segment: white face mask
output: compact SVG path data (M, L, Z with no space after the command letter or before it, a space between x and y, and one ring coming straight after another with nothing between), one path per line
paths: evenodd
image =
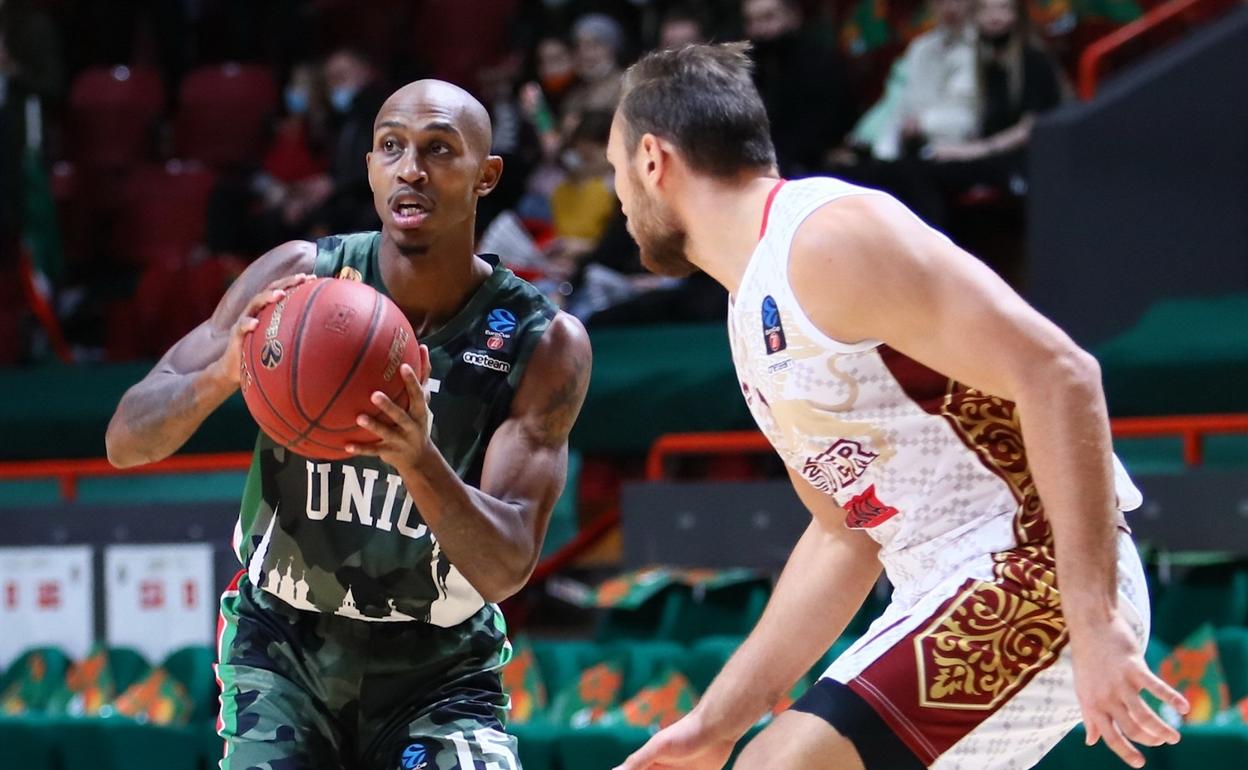
M575 173L580 170L584 164L581 155L577 150L569 148L563 151L560 156L560 164L569 172Z
M348 112L357 93L358 89L350 86L340 86L331 90L330 97L330 101L333 107L337 112L342 113Z

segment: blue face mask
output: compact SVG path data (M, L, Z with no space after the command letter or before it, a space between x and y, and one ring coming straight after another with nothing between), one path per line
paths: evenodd
M330 97L330 101L334 109L340 113L345 113L349 110L357 92L357 89L347 86L340 86L331 90Z
M307 111L309 103L309 98L307 92L302 89L291 87L287 87L284 92L284 100L287 111L293 115L302 115Z

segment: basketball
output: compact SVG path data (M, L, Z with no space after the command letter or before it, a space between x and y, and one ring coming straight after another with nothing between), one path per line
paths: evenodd
M408 320L392 301L368 285L351 280L320 278L297 286L280 302L268 305L258 314L259 326L244 339L240 383L246 406L262 430L276 442L302 455L318 459L334 460L349 457L344 447L350 443L368 444L378 440L376 435L356 424L357 415L365 414L386 419L369 399L373 391L381 391L404 410L410 402L399 369L403 362L418 367L419 348Z

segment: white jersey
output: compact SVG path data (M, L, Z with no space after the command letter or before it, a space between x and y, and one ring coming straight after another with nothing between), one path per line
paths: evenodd
M846 526L862 529L881 544L880 557L897 592L894 601L917 597L977 556L1050 543L1049 528L1029 470L1014 403L970 389L874 340L846 342L829 338L817 328L798 303L790 283L788 267L791 244L801 223L816 210L846 196L884 194L827 177L782 183L773 193L764 222L764 230L730 305L728 323L734 361L743 393L755 420L788 466L847 511ZM1138 493L1115 460L1119 507L1132 508L1140 502Z

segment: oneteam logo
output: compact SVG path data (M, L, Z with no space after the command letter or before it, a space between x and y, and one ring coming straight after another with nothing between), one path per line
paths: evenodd
M462 360L475 366L488 369L502 373L508 373L511 369L511 363L497 359L483 353L472 351L465 351L462 356Z

